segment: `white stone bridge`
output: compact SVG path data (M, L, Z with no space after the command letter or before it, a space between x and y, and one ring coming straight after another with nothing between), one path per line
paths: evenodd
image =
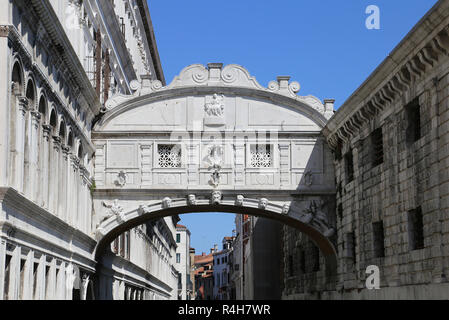
M335 238L335 191L332 156L321 134L322 128L333 113L333 100L325 100L324 104L314 96L297 96L300 85L283 76L263 87L241 66L214 63L207 66L193 65L186 68L167 86L163 87L160 81L133 82L134 95L116 95L106 103L107 110L94 129L93 138L96 149L94 203L96 235L98 242L95 254L97 261L108 244L121 233L149 220L176 214L199 212L223 212L247 214L275 219L300 230L311 238L320 249L327 262L326 270L334 273L336 267Z

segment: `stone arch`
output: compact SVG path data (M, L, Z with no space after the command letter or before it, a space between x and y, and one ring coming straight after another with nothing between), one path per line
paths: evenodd
M66 135L67 130L65 122L63 118L61 116L61 119L59 123L58 135L61 139L61 143L65 144L66 143L66 139L67 133Z
M302 215L294 208L294 202L288 201L284 203L271 202L264 198L255 199L251 198L245 198L239 195L235 198L222 196L221 192L212 192L210 199L206 198L196 199L195 195L190 195L185 198L171 199L167 197L160 201L146 205L142 205L126 213L117 200L109 204L103 201L103 205L109 209L109 213L97 226L96 237L98 242L94 252L95 261L99 262L104 251L111 242L121 234L148 221L175 215L202 212L219 212L251 215L275 220L299 230L310 238L320 250L325 260L326 275L329 281L337 274L337 255L334 245L330 239L336 230L323 228L318 224L314 223L314 218L309 215Z
M14 60L12 70L11 77L13 88L13 93L16 95L23 95L23 90L24 86L23 84L24 80L23 69L21 61L17 58L15 59Z
M47 99L44 93L41 93L38 105L38 110L41 115L41 117L43 120L43 122L46 122L47 112L48 108L48 104Z
M69 133L67 139L67 146L70 148L71 152L74 148L74 137L73 132L70 128Z
M25 90L25 95L26 97L29 101L29 105L30 109L34 110L36 107L36 98L37 92L34 79L33 79L32 75L29 75L28 78Z
M54 135L56 131L57 133L57 116L56 109L53 107L50 112L49 119L49 123L52 128L53 133Z

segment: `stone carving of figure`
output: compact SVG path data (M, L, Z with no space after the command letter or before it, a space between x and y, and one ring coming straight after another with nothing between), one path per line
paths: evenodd
M196 205L196 196L192 194L191 194L189 195L188 196L188 204L191 205Z
M207 155L207 160L210 166L211 167L218 168L216 167L221 168L223 161L223 147L218 145L214 145L210 147L208 157Z
M304 173L304 184L308 186L311 186L313 183L313 175L311 171L309 170Z
M213 174L212 172L210 182L214 187L218 187L218 186L220 182L220 175L219 168L215 168Z
M268 204L268 199L264 198L261 198L259 201L258 208L259 206L259 209L265 210Z
M334 230L334 229L329 226L329 222L327 214L323 211L324 203L323 201L318 201L312 200L309 205L309 209L303 210L308 214L311 219L309 221L321 228L325 236L329 236L333 234Z
M116 178L115 183L117 186L123 187L126 183L126 173L124 171L120 171L117 176L117 180Z
M162 206L164 209L172 207L171 206L171 199L169 197L165 197L162 201Z
M107 204L106 202L102 201L102 205L107 208L109 209L106 215L103 216L100 221L98 225L99 225L107 219L115 215L119 223L121 223L125 221L125 216L123 207L118 203L118 199L115 199L112 204Z
M206 103L205 107L205 111L208 116L218 117L222 117L224 113L224 106L223 99L224 99L223 95L219 96L218 94L214 94L213 97L213 101L209 103Z
M242 195L237 195L236 202L234 203L238 206L243 206L244 198L244 196Z
M221 202L222 195L220 191L213 191L212 194L211 199L211 203L214 204L220 204Z

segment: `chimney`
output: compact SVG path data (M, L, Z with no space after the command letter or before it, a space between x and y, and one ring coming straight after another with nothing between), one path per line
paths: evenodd
M202 256L205 256L205 252L202 252Z
M218 252L218 245L216 244L214 244L214 252Z

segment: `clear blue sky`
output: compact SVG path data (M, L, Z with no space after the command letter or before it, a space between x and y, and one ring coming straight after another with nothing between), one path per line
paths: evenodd
M244 66L264 87L279 75L289 75L301 84L300 95L314 95L321 99L335 98L337 108L353 93L419 20L437 1L433 0L300 0L228 0L224 1L210 0L148 0L160 56L167 84L186 66L195 63L206 64L210 62L234 63ZM221 243L222 236L231 234L234 216L222 216L232 223L213 223L218 216L206 216L202 219L191 218L192 223L201 224L199 230L207 230L207 235L195 234L196 226L191 225L187 214L182 221L192 230L192 245L197 248L197 252L206 251L215 243ZM368 30L365 26L366 15L365 10L368 5L377 5L380 9L380 30Z

